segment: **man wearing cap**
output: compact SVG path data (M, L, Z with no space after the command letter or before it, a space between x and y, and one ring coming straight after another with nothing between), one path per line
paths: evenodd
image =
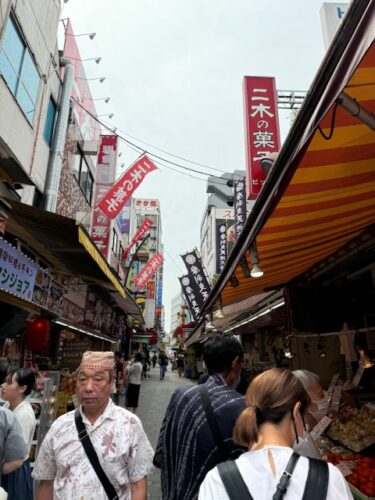
M114 489L119 500L145 500L147 496L147 475L152 467L153 450L144 432L139 418L125 409L115 405L110 398L114 377L114 357L112 352L93 352L89 351L84 354L77 372L77 395L81 405L78 411L72 411L58 418L52 425L41 446L33 472L34 479L40 481L36 496L36 500L64 500L85 499L106 500L110 497L103 485L103 479L99 479L78 435L76 420L83 422L85 430L79 434L87 440L86 433L92 444L108 482Z

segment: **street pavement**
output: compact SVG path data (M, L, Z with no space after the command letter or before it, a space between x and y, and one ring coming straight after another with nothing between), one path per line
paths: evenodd
M150 378L142 379L140 391L139 405L137 413L141 420L145 431L154 449L155 449L159 432L166 409L172 394L177 387L184 384L192 384L190 380L183 378L179 378L177 371L171 371L171 364L169 364L164 380L160 382L159 367L157 364L155 368L151 367ZM160 470L155 467L148 477L148 500L162 500L161 491Z

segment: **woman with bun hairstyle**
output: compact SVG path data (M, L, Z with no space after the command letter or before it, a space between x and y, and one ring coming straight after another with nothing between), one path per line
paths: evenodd
M282 497L286 500L299 500L305 498L305 487L309 472L310 460L297 454L294 469L290 474L283 474L286 469L291 470L293 447L304 435L304 414L310 403L309 397L302 384L288 369L273 368L257 376L251 383L246 394L247 408L242 412L235 425L233 439L238 444L249 449L234 462L238 469L239 480L243 479L245 490L249 492L254 500L265 500ZM328 478L325 497L314 496L315 485L311 486L311 480L307 489L315 500L345 500L353 498L346 482L340 471L335 466L328 464ZM222 480L222 474L228 463L213 468L207 475L200 488L198 500L227 500L236 496L229 496ZM288 483L286 488L280 493L281 478ZM312 464L326 468L321 461L310 459ZM236 475L230 470L230 477L234 480ZM236 497L245 500L245 495ZM234 483L238 486L238 480Z
M36 419L31 404L25 399L31 392L35 385L35 372L30 368L21 368L13 372L11 372L3 385L2 398L7 401L6 405L14 414L17 419L22 431L24 439L28 452L24 459L23 465L12 473L1 477L2 487L8 492L8 500L33 500L33 487L29 455L36 425Z

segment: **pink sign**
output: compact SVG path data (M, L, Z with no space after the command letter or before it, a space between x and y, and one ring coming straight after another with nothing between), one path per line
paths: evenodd
M117 142L118 138L114 135L102 135L100 138L100 143L99 147L97 160L96 183L99 184L113 185L115 177Z
M144 178L148 173L157 169L157 166L145 155L143 155L125 172L117 182L107 193L98 205L107 216L112 219L118 215L122 208L142 182Z
M140 273L133 279L134 283L138 288L142 288L150 279L156 272L159 267L163 264L164 258L160 253L156 253L147 263L142 269Z
M143 223L140 227L130 243L126 249L123 254L122 259L126 259L130 251L130 250L134 245L148 230L151 227L153 223L154 222L150 219L146 218Z
M261 169L260 161L271 153L277 153L280 148L280 139L277 109L277 94L275 80L273 77L245 77L243 89L244 95L246 147L246 159L247 199L256 199L266 178L266 173Z

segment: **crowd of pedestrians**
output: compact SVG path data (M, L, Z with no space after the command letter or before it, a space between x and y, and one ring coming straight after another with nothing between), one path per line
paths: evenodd
M164 379L169 360L164 352L150 356L140 352L125 361L120 352L85 352L76 373L76 392L80 407L60 417L53 423L41 445L32 475L37 485L35 500L94 499L147 500L147 477L154 464L161 472L162 500L264 500L269 499L302 500L342 500L353 499L343 475L336 467L323 461L308 429L320 418L328 399L316 374L304 370L270 369L257 376L248 386L244 396L239 390L243 381L243 350L238 340L232 336L217 334L204 343L204 360L207 372L198 384L191 383L177 388L170 399L160 431L155 453L144 431L140 419L136 416L142 379L149 378L150 367L160 366L160 380ZM0 381L8 408L0 407L0 452L2 463L2 487L7 491L9 500L32 500L34 495L28 454L35 429L35 417L26 398L35 384L35 375L31 369L22 369L9 373L0 365ZM173 368L183 377L185 365L183 357L178 355L173 360ZM1 490L0 500L7 494ZM124 393L126 408L122 407Z

